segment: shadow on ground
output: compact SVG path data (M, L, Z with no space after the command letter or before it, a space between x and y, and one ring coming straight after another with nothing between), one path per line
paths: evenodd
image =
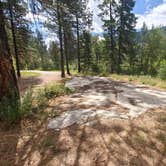
M130 120L121 120L115 119L111 120L101 120L96 116L98 123L91 126L82 126L74 125L60 131L48 130L46 123L42 123L36 119L26 120L17 126L5 132L1 131L0 144L0 165L16 165L25 166L23 165L32 166L58 166L60 165L65 166L69 165L74 166L93 166L97 165L101 166L124 165L151 166L166 165L166 111L158 109L148 112L136 119Z
M21 78L18 82L19 82L19 88L21 93L25 93L27 90L35 86L37 86L42 84L43 80L38 77L30 77L24 78L25 77Z
M5 125L0 123L0 166L6 165L11 166L15 165L20 166L122 166L131 166L166 166L166 110L162 109L151 110L133 119L102 119L96 115L95 120L98 122L88 126L86 125L77 125L75 124L61 130L51 130L47 128L49 120L58 114L68 111L86 109L110 109L115 106L118 108L118 111L127 112L126 108L122 108L114 102L112 96L104 96L107 92L112 94L116 98L117 91L113 85L101 82L96 82L98 83L86 86L77 93L68 97L63 96L52 100L49 104L45 111L46 115L47 116L42 119L40 115L36 116L30 116L24 119L18 124L9 129L2 127ZM30 79L30 84L40 84L41 79ZM97 95L104 94L102 98L98 98ZM86 103L93 97L95 97L93 101ZM92 97L91 93L95 89L96 91ZM86 98L89 93L90 99ZM132 100L130 104L135 105ZM85 99L80 96L84 95ZM86 94L82 94L86 91Z

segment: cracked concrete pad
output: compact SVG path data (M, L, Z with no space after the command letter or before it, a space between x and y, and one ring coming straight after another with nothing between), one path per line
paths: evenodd
M149 89L144 86L137 86L132 84L116 82L103 77L97 77L88 76L84 77L75 77L66 83L66 87L73 89L77 89L78 93L75 94L66 99L68 103L74 103L75 106L84 105L90 109L75 109L69 110L58 117L54 119L49 122L48 128L55 129L61 129L70 126L74 124L92 124L96 120L95 117L102 118L133 118L137 117L148 110L154 108L163 107L165 110L166 104L166 91L155 90ZM117 108L112 108L108 110L107 108L103 109L99 109L98 107L105 105L108 107L112 106L112 102L127 110L125 113L120 113ZM97 108L91 109L92 106Z
M104 118L108 119L106 118L128 118L127 116L122 113L121 114L114 110L110 111L102 110L96 110L86 109L84 110L79 110L69 111L64 113L60 116L54 119L49 122L48 127L50 129L54 129L56 130L65 128L74 124L82 124L89 125L94 124L93 122L97 123L96 118L104 119Z

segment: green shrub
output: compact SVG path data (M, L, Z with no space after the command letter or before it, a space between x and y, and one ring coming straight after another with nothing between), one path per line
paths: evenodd
M1 99L0 104L0 120L3 120L12 122L18 119L19 119L20 115L19 109L20 105L20 102L18 97L17 99L13 92L10 92L10 94L8 94L8 97L3 97L5 98Z
M10 101L4 98L3 101L0 102L0 120L9 121L13 122L20 118L26 114L28 114L28 113L41 110L47 106L47 103L51 98L63 95L72 93L72 91L68 88L66 88L64 84L52 84L41 88L27 91L25 95L22 97L21 101L13 99L14 100L10 100Z
M44 88L44 94L47 99L52 99L50 98L55 97L66 94L70 94L72 91L68 88L64 86L66 85L62 84L51 84L47 86Z
M162 62L160 66L159 72L159 76L162 80L166 80L166 60Z
M33 91L29 91L25 96L22 101L22 109L21 109L23 113L25 113L33 111L37 111L41 110L47 106L47 102L52 98L67 94L70 94L72 91L70 89L66 88L64 84L50 84L43 87L42 87Z
M94 74L95 73L99 74L101 72L100 68L101 69L99 65L98 64L94 64L94 62L91 66L91 70Z
M24 96L22 99L20 106L20 110L19 110L21 114L22 115L28 112L32 111L33 106L33 102L34 98L33 97L33 92L31 88Z
M95 74L96 76L96 74L102 76L108 76L110 72L109 71L109 67L108 69L107 64L104 64L100 63L98 64L92 64L91 67L91 73Z

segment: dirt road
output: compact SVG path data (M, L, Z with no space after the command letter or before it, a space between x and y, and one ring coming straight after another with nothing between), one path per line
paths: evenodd
M41 75L37 76L23 77L19 80L19 87L21 92L23 93L28 89L32 87L38 86L42 86L48 84L48 83L57 82L61 80L62 80L60 72L56 71L47 71L29 70L30 71L25 71L28 72L38 73Z
M61 79L61 73L57 71L40 71L34 70L36 71L31 71L34 72L38 73L41 75L38 77L41 81L41 84L46 84L51 82L60 81Z

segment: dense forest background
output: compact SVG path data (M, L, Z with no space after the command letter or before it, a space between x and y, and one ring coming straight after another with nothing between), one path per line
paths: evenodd
M100 16L103 22L103 34L96 34L92 33L92 17L93 13L87 8L88 2L87 0L80 1L76 0L48 1L29 1L10 0L2 2L1 1L4 12L5 20L5 26L7 33L10 50L19 77L20 73L19 70L32 70L36 69L47 70L62 70L64 76L64 70L66 69L68 74L70 74L70 70L76 70L84 72L90 72L98 74L106 74L110 73L148 75L155 76L160 75L161 78L165 78L163 68L165 65L166 53L166 49L165 45L166 41L166 27L152 27L152 29L148 29L145 22L141 30L136 30L135 27L137 18L132 12L135 3L133 0L127 1L119 1L119 4L114 1L105 0L98 6L100 11ZM42 28L48 29L50 33L58 34L55 41L46 46L44 32ZM34 16L34 22L30 22L26 17L29 12ZM46 18L45 22L41 22L40 15Z

